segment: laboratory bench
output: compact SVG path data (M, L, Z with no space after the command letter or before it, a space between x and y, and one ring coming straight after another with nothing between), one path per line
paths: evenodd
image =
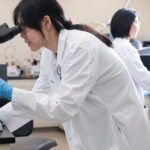
M0 131L0 150L10 150L10 144L15 143L15 138L13 134L8 130L6 126L3 126L3 131Z

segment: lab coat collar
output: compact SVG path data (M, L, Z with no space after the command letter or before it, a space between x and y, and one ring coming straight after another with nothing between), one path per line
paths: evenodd
M66 41L67 36L69 32L68 30L64 29L60 31L58 41L57 57L56 67L57 66L59 65L60 67L62 64L62 62L64 54Z
M123 41L121 40L123 40L127 42L129 42L129 40L125 38L118 37L114 39L119 40Z

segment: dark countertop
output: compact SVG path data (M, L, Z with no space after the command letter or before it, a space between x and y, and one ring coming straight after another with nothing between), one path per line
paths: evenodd
M6 126L3 126L3 130L4 131L0 132L0 144L6 144L15 143L15 138L13 134L8 130Z

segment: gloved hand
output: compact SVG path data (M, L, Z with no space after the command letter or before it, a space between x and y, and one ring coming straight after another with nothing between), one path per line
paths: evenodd
M7 99L11 101L12 97L13 87L6 82L2 79L0 77L0 99L3 98Z

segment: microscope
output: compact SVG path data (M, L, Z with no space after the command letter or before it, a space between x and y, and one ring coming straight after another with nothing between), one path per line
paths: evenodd
M11 40L11 39L22 31L20 26L18 26L18 25L11 28L10 29L6 23L5 23L1 25L0 26L0 44L3 43L4 43L9 40ZM4 131L3 130L3 125L1 124L3 124L0 120L0 132Z
M6 23L5 23L1 25L0 26L0 44L5 42L11 39L15 36L22 31L20 26L18 25L11 28L10 29Z

